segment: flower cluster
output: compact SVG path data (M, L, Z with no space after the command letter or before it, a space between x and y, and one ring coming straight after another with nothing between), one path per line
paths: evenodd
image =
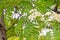
M37 16L41 16L41 13L36 10L38 9L33 9L29 12L32 13L32 14L28 16L28 20L29 18L32 22Z

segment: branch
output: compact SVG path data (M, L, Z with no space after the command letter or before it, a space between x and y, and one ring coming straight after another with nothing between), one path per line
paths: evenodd
M48 7L47 8L57 13L58 14L60 14L60 11L58 10L59 2L58 4L59 0L55 0L55 4L56 4L54 8L55 9L52 9Z

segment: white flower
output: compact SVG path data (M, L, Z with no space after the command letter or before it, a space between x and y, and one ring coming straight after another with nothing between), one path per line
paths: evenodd
M52 19L48 19L46 20L45 21L45 22L52 21Z
M33 8L34 6L36 5L32 3Z
M23 13L22 17L23 15L23 17L27 16L27 13Z
M53 21L50 19L48 19L48 21Z
M54 18L55 17L51 15L49 18L49 19L53 20Z
M15 18L16 19L20 16L21 12L22 11L18 11L16 14L13 10L12 13L12 18L14 19Z
M52 31L52 29L44 28L41 30L40 36L46 36L47 33L51 31Z
M51 14L51 12L46 12L45 14L46 16L50 16Z
M41 16L40 20L43 21L45 21L45 19L44 15L41 15Z
M36 21L31 22L34 24L37 24L38 26L38 22Z
M49 30L45 28L41 30L40 36L43 36L41 35L46 36L47 32L49 32Z
M13 20L15 17L16 19L20 16L19 15L18 13L13 13L12 16Z
M42 14L36 10L38 9L32 9L28 12L31 13L33 14L31 15L39 16Z
M31 13L35 11L38 11L36 9L32 9L28 12Z

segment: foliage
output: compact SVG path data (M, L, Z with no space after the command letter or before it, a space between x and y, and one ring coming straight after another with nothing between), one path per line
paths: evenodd
M50 32L48 32L46 36L42 36L40 37L40 34L42 29L48 26L48 24L51 24L51 26L53 27L53 32L54 32L54 39L53 40L59 40L60 39L60 36L59 35L60 35L60 23L58 22L55 19L54 20L51 20L49 18L51 15L49 15L47 14L47 16L45 14L46 14L46 12L51 12L51 10L49 9L50 7L56 3L55 0L2 0L0 1L0 17L2 12L2 10L3 8L6 8L6 14L4 14L4 21L6 25L6 27L8 31L6 33L7 34L7 40L40 40L41 39L41 40L50 40L51 38ZM18 19L14 19L12 18L12 12L11 11L13 11L14 8L14 5L17 5L19 11L21 11L21 13L23 16L22 17L20 16L21 18ZM29 17L30 15L34 15L32 16L33 18L29 19ZM37 14L32 14L36 12ZM11 24L15 23L14 25ZM37 15L39 13L39 16ZM25 15L26 13L27 15ZM21 9L23 9L21 10ZM31 11L31 10L33 10ZM60 2L60 1L59 1ZM59 5L60 6L60 5ZM49 7L49 8L48 8ZM60 8L60 7L59 7ZM25 15L25 16L24 15ZM10 27L11 27L11 28ZM10 28L10 29L9 28ZM9 29L9 30L8 29Z

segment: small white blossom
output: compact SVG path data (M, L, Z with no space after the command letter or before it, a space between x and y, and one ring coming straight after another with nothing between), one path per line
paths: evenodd
M37 11L36 9L32 9L28 12L31 13Z
M51 15L49 18L49 19L54 20L54 16Z
M51 14L51 12L46 12L45 14L46 16L50 16Z
M46 26L50 27L51 25L51 23L47 21L46 23L45 21L46 25Z
M12 16L13 20L15 17L16 19L20 16L21 12L22 11L18 11L16 14L13 10L12 12Z
M19 15L18 13L13 13L12 16L13 20L15 17L16 19L20 16Z
M38 22L36 21L31 22L34 24L38 24Z
M45 19L44 15L41 15L41 16L40 20L43 21L45 21Z
M22 15L23 17L27 16L27 13L25 13Z
M52 19L49 19L45 20L45 22L52 21L54 21Z
M34 6L36 5L32 3L33 8Z
M48 19L48 21L53 21L50 19Z
M52 29L45 28L41 30L40 36L46 36L46 34L52 30Z

